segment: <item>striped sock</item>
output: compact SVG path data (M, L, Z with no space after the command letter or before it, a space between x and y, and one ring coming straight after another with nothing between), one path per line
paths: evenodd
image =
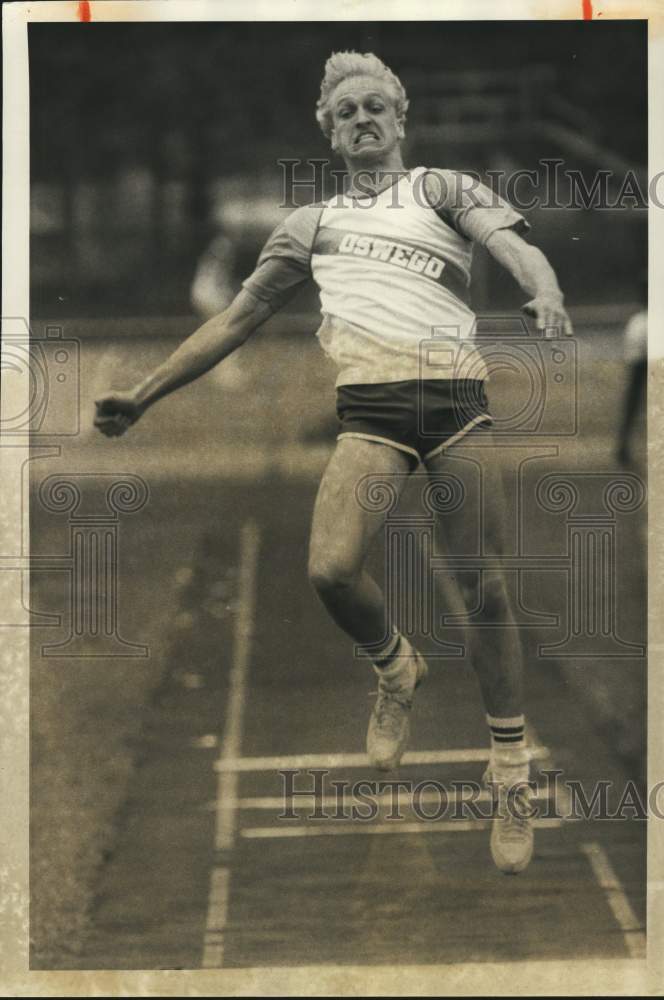
M375 645L364 647L371 658L374 666L378 671L382 672L393 666L398 665L398 659L402 650L402 638L399 632L393 628L392 634L383 647L377 650Z
M518 716L502 718L487 714L486 718L490 728L492 748L508 749L513 748L523 748L524 742L525 718L523 714Z
M372 657L373 663L376 668L382 671L390 667L396 660L400 652L401 642L401 635L396 631L388 644L379 654Z

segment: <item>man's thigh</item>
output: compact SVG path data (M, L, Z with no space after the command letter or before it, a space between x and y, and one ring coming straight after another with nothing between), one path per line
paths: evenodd
M499 555L504 552L514 504L508 498L499 450L494 447L493 432L485 428L478 428L471 431L457 443L427 462L427 473L434 483L437 479L443 484L450 475L462 485L455 490L463 499L455 509L443 512L439 520L441 541L447 552L459 555Z
M317 562L328 560L347 566L349 573L359 569L373 539L384 523L387 513L397 501L405 485L410 468L410 461L406 455L389 446L354 438L343 438L338 443L321 481L313 513L310 549L311 559Z

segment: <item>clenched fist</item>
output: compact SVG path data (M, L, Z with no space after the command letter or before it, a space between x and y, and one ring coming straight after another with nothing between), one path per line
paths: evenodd
M94 426L107 436L118 436L124 434L129 427L137 421L145 410L137 401L133 391L112 392L95 401L96 411Z
M570 336L574 333L568 313L564 307L562 298L555 295L547 295L541 294L522 306L523 312L535 319L537 328L543 330L546 337L559 337L563 335Z

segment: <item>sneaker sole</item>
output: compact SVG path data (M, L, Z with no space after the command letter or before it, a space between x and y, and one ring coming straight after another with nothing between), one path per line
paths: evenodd
M410 724L408 722L403 739L394 756L388 760L384 760L370 759L370 764L379 771L386 772L392 771L399 767L401 759L409 740L410 734Z
M530 849L526 856L518 862L513 862L505 860L500 857L498 846L494 842L496 838L495 829L493 826L490 841L490 851L493 862L495 866L501 873L512 876L517 875L524 871L529 865L532 859L534 851L534 840L531 840ZM493 791L493 779L490 768L488 766L482 777L482 783L489 789Z
M523 859L518 862L512 862L500 859L497 850L494 846L492 834L490 845L491 855L495 866L501 872L506 875L517 875L524 871L529 865L532 859L534 851L534 843L531 841L529 853Z

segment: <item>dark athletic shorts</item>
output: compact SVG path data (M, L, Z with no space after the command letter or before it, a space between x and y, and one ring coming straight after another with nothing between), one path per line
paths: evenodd
M373 384L343 385L337 388L337 414L342 425L337 438L351 437L374 441L392 446L410 456L413 466L442 452L476 426L487 427L492 423L483 380L441 380L413 380Z

